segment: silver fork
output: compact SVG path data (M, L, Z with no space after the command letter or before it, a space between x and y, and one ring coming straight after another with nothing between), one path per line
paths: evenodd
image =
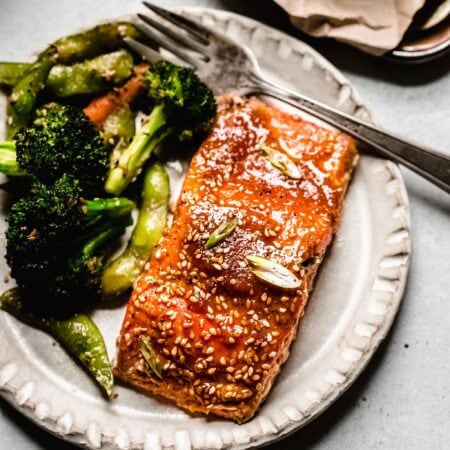
M181 60L196 69L199 77L212 88L216 96L228 92L234 92L240 95L266 95L287 103L323 120L348 134L385 157L403 165L422 176L450 194L450 156L444 154L406 140L383 129L349 115L290 89L273 83L265 78L254 55L250 49L198 23L178 14L147 2L142 3L154 13L155 18L147 15L137 14L143 23L136 24L144 35L152 41L158 48L167 50ZM126 38L127 44L151 62L162 59L161 54L138 41ZM164 24L159 20L164 18Z

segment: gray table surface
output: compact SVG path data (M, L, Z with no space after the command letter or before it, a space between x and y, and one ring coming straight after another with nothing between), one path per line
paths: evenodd
M400 311L389 335L357 382L328 410L307 427L269 448L274 450L289 449L446 449L450 448L450 395L448 389L450 374L450 322L450 197L408 171L403 170L411 204L413 232L413 254L407 288ZM371 57L351 48L328 40L312 41L291 27L285 13L269 0L166 0L158 2L167 6L197 5L225 9L247 15L307 41L342 71L354 84L371 110L377 123L402 135L450 154L450 57L421 66L401 66ZM0 0L0 60L24 60L31 52L41 49L50 40L98 19L133 11L138 2L133 0ZM0 401L0 448L17 450L34 449L70 449L74 448L33 425L4 401ZM34 25L32 30L25 28L31 21Z

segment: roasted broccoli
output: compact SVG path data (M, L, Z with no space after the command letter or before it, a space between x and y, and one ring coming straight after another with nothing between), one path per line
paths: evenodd
M130 145L123 150L118 159L116 167L111 169L105 184L105 190L115 195L120 195L129 183L135 179L157 145L170 134L174 134L182 141L191 140L207 131L213 123L216 111L216 103L212 91L200 80L192 69L181 67L165 61L160 61L154 65L152 69L146 73L146 79L148 83L148 95L154 102L154 106L146 121L134 137Z
M99 229L96 228L96 234L87 241L79 252L68 260L68 261L58 272L49 288L50 296L67 305L77 305L87 303L102 297L102 283L101 279L108 250L108 245L113 241L124 233L126 227L132 223L130 214L109 221Z
M0 170L7 175L21 175L25 173L33 175L40 181L47 184L52 183L66 173L70 173L80 180L80 187L85 195L95 195L101 193L109 164L109 152L103 140L93 124L81 109L71 106L52 104L38 110L33 124L29 127L22 128L14 135L14 142L6 142L0 143Z
M82 196L82 191L79 181L71 175L64 175L52 185L47 186L41 183L35 183L30 194L16 202L12 207L8 217L8 228L6 232L7 246L6 258L11 270L11 274L22 288L38 293L44 292L48 293L59 292L54 282L60 274L67 270L67 263L74 255L78 255L80 251L91 238L98 239L103 243L105 232L109 230L110 234L118 233L117 227L125 228L134 205L131 200L124 198L116 198L85 200ZM91 243L91 250L82 250L83 257L89 257L95 254L98 246Z

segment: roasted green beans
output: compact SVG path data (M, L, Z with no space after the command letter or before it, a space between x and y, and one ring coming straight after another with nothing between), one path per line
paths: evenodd
M117 107L100 126L100 132L106 143L110 146L114 146L121 141L124 145L129 143L135 134L135 114L128 105L124 104Z
M103 337L94 322L87 316L83 314L76 314L66 318L61 319L52 317L42 317L29 310L23 301L19 288L13 288L0 295L0 308L9 313L18 319L30 325L41 329L53 335L58 342L77 360L83 364L92 375L99 385L104 389L108 396L112 396L113 378L111 367Z
M128 246L123 254L109 264L105 270L102 279L102 286L105 297L118 295L131 287L134 280L140 275L154 248L161 237L166 225L170 192L168 175L163 165L156 161L145 173L142 191L142 201L137 222Z
M93 28L83 32L61 38L51 45L53 49L56 63L61 64L71 64L85 59L94 57L105 52L116 49L123 46L123 37L139 38L140 33L133 24L126 22L114 22L99 25Z
M119 48L122 44L122 39L126 36L136 38L140 33L131 23L123 22L117 22L100 25L84 32L62 38L56 41L40 54L35 62L28 67L14 86L12 90L8 107L8 138L12 138L18 129L27 124L37 100L39 94L44 87L48 76L53 66L57 64L71 64L87 58L91 58L110 50Z
M15 85L20 79L24 73L30 65L29 63L0 62L0 86L5 86L10 87Z
M21 127L26 125L35 105L39 92L43 89L50 70L54 64L54 59L52 51L46 51L39 56L38 60L27 68L22 76L14 86L10 95L7 113L8 117L7 123L8 127L8 138L12 138Z
M52 68L47 79L47 86L53 94L59 97L66 97L74 95L87 94L98 94L104 92L112 86L121 84L132 74L133 68L133 58L125 49L114 52L98 56L94 58L80 62L70 66L62 65L57 65Z

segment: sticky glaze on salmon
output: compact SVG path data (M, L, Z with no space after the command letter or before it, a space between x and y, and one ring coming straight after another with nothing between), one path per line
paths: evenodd
M129 302L121 333L115 375L145 391L172 399L181 407L191 412L211 413L241 422L251 418L267 394L281 365L285 360L305 307L316 271L338 225L345 193L356 158L355 143L346 135L325 129L253 99L245 101L226 96L222 101L215 126L192 160L178 203L173 223L150 260L146 271L137 282ZM300 287L294 290L273 287L258 279L249 268L246 255L257 255L282 264L300 279ZM301 179L290 178L272 164L261 149L264 144L288 156L300 169ZM218 226L236 217L239 223L232 234L210 249L205 249L206 240ZM151 365L144 359L141 350L143 337L150 344L153 359ZM158 371L151 370L153 364L158 364Z

